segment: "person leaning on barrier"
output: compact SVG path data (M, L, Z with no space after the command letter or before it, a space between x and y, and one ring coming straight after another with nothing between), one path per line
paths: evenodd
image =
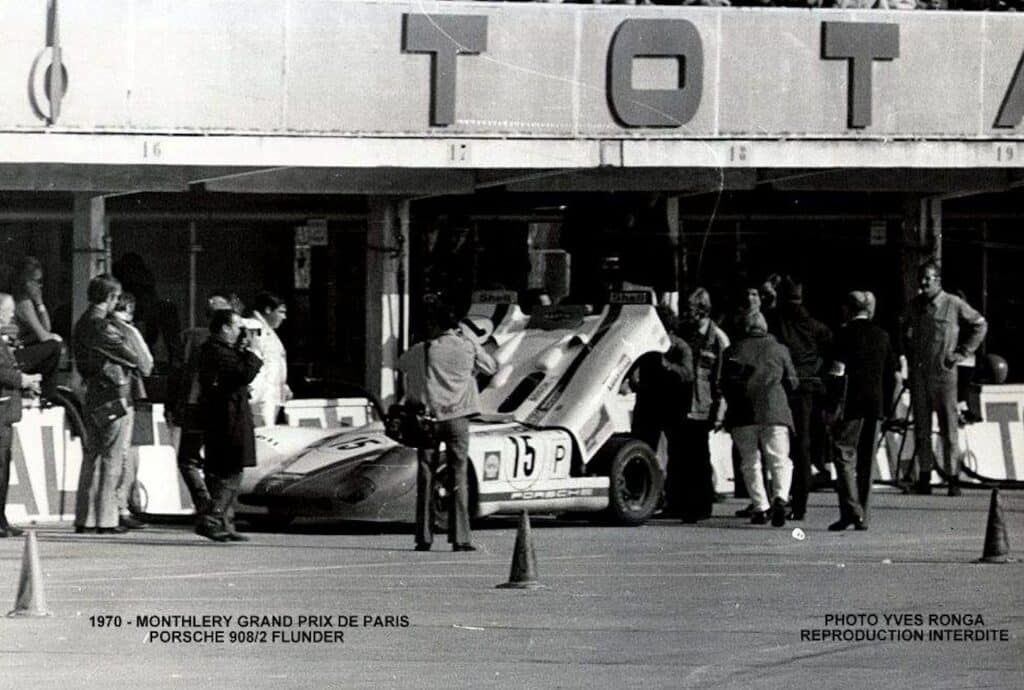
M846 322L836 335L832 352L825 420L830 423L837 475L836 485L839 502L840 519L828 527L832 531L841 531L851 526L859 530L867 530L867 510L873 472L875 440L879 418L883 415L886 381L895 378L897 362L888 334L870 321L874 306L873 296L863 291L853 291L848 294L843 307Z
M404 375L406 400L422 404L436 421L436 441L445 444L450 496L448 540L456 551L472 551L468 500L469 418L481 411L475 374L493 375L497 369L494 359L477 343L463 334L459 327L460 315L451 305L433 304L431 310L431 336L427 341L414 345L399 358L397 369ZM419 551L430 550L433 538L434 503L432 499L440 452L436 449L418 450L415 548Z
M5 509L9 482L13 432L13 424L21 420L22 412L21 394L23 390L38 394L41 383L41 375L23 373L4 335L0 340L0 538L21 536L24 531L9 524L6 517ZM15 313L15 303L10 294L0 293L0 327L9 325Z
M233 520L235 500L239 490L243 468L256 466L254 426L249 401L249 385L259 372L262 362L250 348L251 344L243 326L242 317L232 311L221 310L214 313L210 323L210 337L201 346L199 360L200 405L205 423L204 442L205 448L204 475L211 494L211 509L201 516L196 533L217 541L248 541L247 537L236 532Z
M18 345L13 352L24 372L42 374L41 398L44 405L52 403L55 398L57 383L56 376L60 362L63 345L61 336L53 332L50 317L42 296L43 274L41 261L29 255L22 260L18 270L17 282L14 288L15 314L13 323L17 330Z
M958 379L957 364L972 355L982 342L987 332L987 324L983 316L960 298L943 291L941 283L941 268L937 261L931 260L921 266L918 273L919 294L911 301L904 320L904 334L909 365L910 390L915 432L915 460L918 472L916 490L922 494L931 494L930 476L935 460L932 444L932 413L937 413L945 467L949 482L948 491L950 496L959 496L958 404L957 399Z
M180 428L177 456L178 469L188 489L198 520L210 509L210 494L203 475L202 467L203 427L202 412L200 408L199 355L201 345L209 338L210 330L205 325L184 330L179 337L180 354L175 360L183 364L180 370L175 371L169 389L171 394L165 409L167 422ZM206 306L207 323L217 311L233 311L227 296L215 293L208 298Z
M94 517L97 531L106 534L115 534L127 531L119 522L116 491L123 469L123 452L131 431L127 414L130 394L129 371L139 366L138 356L127 345L122 331L112 320L111 314L121 294L121 283L108 274L101 274L91 280L87 289L89 305L74 327L73 344L76 365L85 387L84 404L89 432L89 442L81 465L76 507L75 532L82 533L93 531L89 519Z
M125 438L121 479L116 489L119 513L119 524L129 529L143 529L146 524L132 517L129 508L138 470L137 455L130 452L132 431L134 427L134 403L147 397L143 378L152 374L154 359L144 338L132 323L135 305L134 296L129 292L123 290L113 311L112 323L118 326L124 336L126 345L137 355L139 363L139 368L127 371L130 381L129 392L128 433Z

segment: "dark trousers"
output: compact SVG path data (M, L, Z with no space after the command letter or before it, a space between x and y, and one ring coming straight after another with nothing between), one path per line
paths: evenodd
M841 519L847 522L862 521L865 516L860 500L859 485L859 473L861 469L858 460L859 441L864 420L860 417L841 421L833 430L834 457L837 473L836 489L838 494L840 514Z
M177 455L178 468L188 490L197 514L201 515L208 511L211 503L211 495L204 477L203 468L203 460L200 454L203 443L203 432L183 426L181 430Z
M19 363L23 372L33 374L37 373L42 375L41 388L42 397L52 401L55 397L57 383L56 376L62 350L62 342L52 340L24 346L14 351L15 358Z
M734 442L732 446L731 457L733 470L734 484L734 498L749 498L750 496L744 481L742 471L740 454L737 446Z
M448 541L453 544L469 544L471 540L468 500L468 472L469 420L464 417L438 422L436 427L438 443L444 443L446 448L445 459L447 467L442 474L449 501L449 518ZM439 469L440 451L435 449L422 449L418 451L416 517L415 539L417 544L431 544L433 540L434 505L434 484Z
M680 453L673 454L670 442L670 467L675 454L682 471L679 475L678 485L674 486L672 492L681 498L681 512L684 518L702 519L711 516L715 493L713 483L709 441L709 435L713 427L711 421L687 419L682 425L680 432Z
M820 408L821 393L820 386L801 384L800 388L788 397L794 421L793 440L791 447L791 458L793 462L793 480L791 488L791 505L793 513L802 514L806 511L807 499L811 486L811 476L813 460L813 443L816 413Z
M863 420L857 447L857 484L858 498L864 514L864 519L867 520L870 491L873 483L879 421L875 416Z
M200 523L212 532L223 530L229 533L235 533L234 519L236 500L239 493L242 473L220 475L206 472L206 483L210 491L211 499L209 510L200 517Z
M8 525L5 513L6 502L10 475L11 454L13 435L13 427L9 424L0 424L0 529L6 529Z

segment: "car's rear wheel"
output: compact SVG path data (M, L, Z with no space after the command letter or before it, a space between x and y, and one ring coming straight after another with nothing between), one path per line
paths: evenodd
M607 472L610 481L609 492L609 507L605 515L616 523L630 526L643 524L656 510L664 485L664 478L654 453L645 442L626 436L617 436L609 440L594 460L602 472Z

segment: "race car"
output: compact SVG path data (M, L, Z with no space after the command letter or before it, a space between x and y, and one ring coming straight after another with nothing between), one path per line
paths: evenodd
M583 306L552 306L537 308L528 316L515 304L494 297L474 304L463 324L463 332L479 341L494 356L499 368L479 392L484 414L471 420L469 452L470 512L476 517L532 511L541 513L592 512L631 526L645 522L657 508L664 480L653 449L629 434L632 400L624 381L642 357L666 352L670 341L647 292L613 294L609 304L593 315ZM259 466L244 476L239 508L263 510L279 524L298 516L409 522L415 514L417 450L398 445L384 434L384 425L378 422L358 428L325 430L271 427L257 430ZM444 502L443 488L434 500Z

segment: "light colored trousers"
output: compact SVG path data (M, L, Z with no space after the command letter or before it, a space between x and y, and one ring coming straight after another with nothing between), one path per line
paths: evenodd
M75 526L117 527L119 520L117 497L117 488L123 472L125 445L130 437L129 416L125 415L99 428L90 425L90 448L84 455L81 466L77 496Z
M762 471L761 452L767 462L771 475L772 497L788 501L793 473L793 464L789 456L790 444L788 427L781 425L750 425L733 428L730 433L740 455L742 475L755 510L762 511L768 510L770 505L765 486Z
M129 507L132 489L137 477L138 463L138 454L132 451L131 442L134 425L134 408L129 408L127 416L127 432L124 436L123 459L121 478L117 485L116 494L119 512L122 516L130 514Z

